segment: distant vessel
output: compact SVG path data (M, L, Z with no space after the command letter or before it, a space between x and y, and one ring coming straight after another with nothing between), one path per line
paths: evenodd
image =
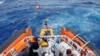
M96 54L88 45L89 41L87 42L83 39L77 34L77 35L74 34L69 30L64 27L63 26L60 32L60 35L54 35L54 30L48 26L47 22L45 22L45 27L41 29L39 39L44 38L48 39L49 41L53 36L53 39L57 39L54 41L57 42L59 44L62 42L60 40L62 39L68 42L63 42L65 43L60 45L63 46L59 48L63 51L69 48L73 51L71 52L74 52L76 56L81 56L81 52L82 50L87 52L86 53L85 55L88 56L96 56ZM14 35L17 35L12 37L14 38L10 38L1 46L0 47L0 52L1 56L13 56L13 53L16 52L22 52L27 45L25 41L26 39L26 41L29 40L32 42L35 42L34 39L35 36L32 35L32 31L31 28L28 27L28 28L20 30ZM44 48L44 47L48 48L48 41L44 43L43 42L39 42L42 44L40 44L41 48L40 49ZM40 50L42 51L38 51L40 52L47 51L45 50ZM90 55L87 55L88 54Z
M38 9L40 9L40 4L37 4L35 7L36 11Z

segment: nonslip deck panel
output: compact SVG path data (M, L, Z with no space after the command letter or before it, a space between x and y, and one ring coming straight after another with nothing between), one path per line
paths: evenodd
M18 37L23 33L24 33L26 28L22 29L21 29L17 31L9 38L1 45L0 46L0 53L2 53L11 43L17 39L17 37Z

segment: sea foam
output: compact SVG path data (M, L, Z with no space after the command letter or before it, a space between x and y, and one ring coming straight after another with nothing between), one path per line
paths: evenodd
M0 4L3 4L4 2L5 1L0 1Z

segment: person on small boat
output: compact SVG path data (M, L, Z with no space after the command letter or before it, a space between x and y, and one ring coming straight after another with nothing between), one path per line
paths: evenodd
M59 49L61 54L63 54L66 49L72 49L72 47L71 47L67 44L68 40L64 37L61 37L61 42L59 44Z
M50 35L50 31L48 30L46 30L44 35Z
M39 56L38 51L37 51L39 47L38 41L37 38L34 38L34 41L36 42L31 42L28 38L26 39L25 40L26 44L27 42L27 46L21 53L20 51L17 55L15 54L14 56Z
M48 39L48 44L49 44L48 48L53 48L55 46L56 40L55 42L54 37L52 37Z
M84 49L85 50L81 50L81 56L93 56L90 50Z
M54 53L50 50L46 52L45 55L46 56L54 56Z
M86 56L87 52L87 49L83 50L81 50L81 56Z
M40 38L39 45L40 43L41 47L47 47L48 46L48 42L46 38Z
M34 38L35 42L29 44L31 45L28 47L28 56L39 56L38 51L37 51L39 48L38 39L36 38Z
M44 34L45 35L50 35L50 32L49 27L47 21L45 21L44 25L46 30Z
M62 55L65 56L74 56L74 55L71 50L72 49L67 49L66 51L66 55Z
M86 56L94 56L92 53L92 51L88 50L86 54Z
M48 39L48 46L46 51L45 56L54 56L54 52L53 54L55 44L54 37L52 37Z
M17 50L13 48L11 51L13 56L19 56L19 52L15 51Z

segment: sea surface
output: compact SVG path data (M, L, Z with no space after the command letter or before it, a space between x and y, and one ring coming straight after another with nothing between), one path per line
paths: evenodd
M70 29L77 34L79 34L84 38L91 42L99 51L100 49L100 0L0 0L0 45L2 44L17 31L20 29L22 29L28 27L28 26L32 28L33 34L36 36L38 36L41 28L43 27L43 23L44 21L48 21L49 25L53 28L55 29L55 34L59 34L60 31L62 26L64 26ZM37 4L41 7L38 9L36 8Z

